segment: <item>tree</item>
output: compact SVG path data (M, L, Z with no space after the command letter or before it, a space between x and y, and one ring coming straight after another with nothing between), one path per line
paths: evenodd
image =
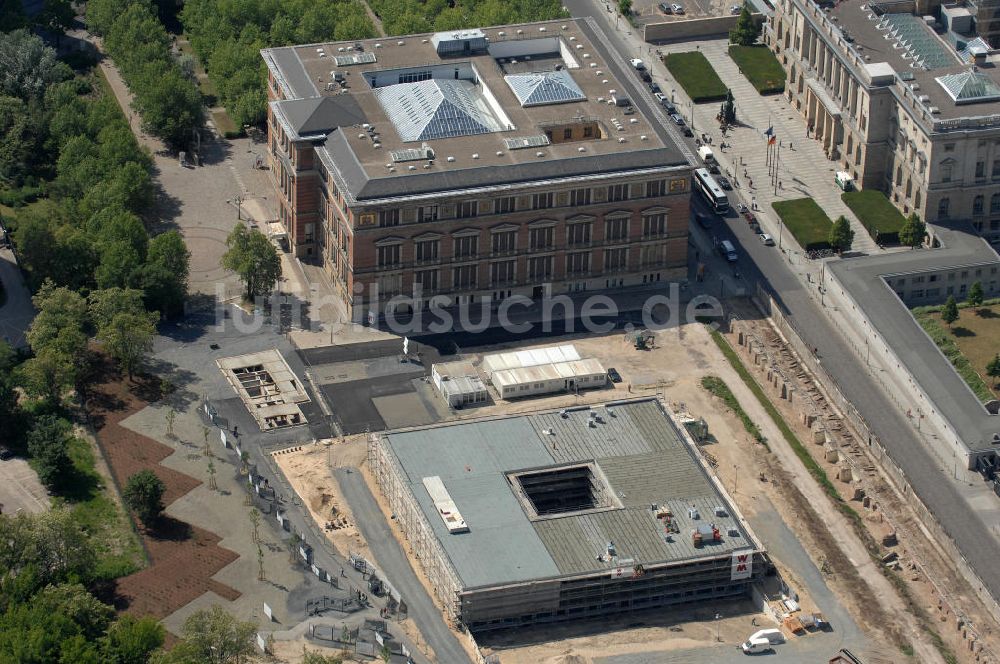
M41 99L49 86L72 77L72 70L66 65L58 61L55 50L46 46L40 37L22 29L6 33L0 43L0 94L16 97L22 100Z
M70 422L53 415L45 415L36 420L27 436L28 452L33 462L40 480L47 486L54 487L67 477L73 466L72 460L69 455L69 445L73 436Z
M276 249L260 231L238 224L227 238L227 250L222 258L222 266L226 269L236 272L245 286L245 296L247 300L252 300L259 296L265 295L273 289L281 275L281 263Z
M996 354L994 358L987 364L986 369L987 375L993 378L993 387L996 388L997 384L997 379L1000 378L1000 354Z
M91 321L98 330L108 327L118 314L132 314L136 315L146 313L143 303L143 295L142 291L135 289L114 288L91 291L88 300L88 308Z
M733 125L736 121L736 112L734 98L731 89L727 89L727 97L720 110L720 121L727 125Z
M381 648L379 652L380 658L387 664L391 661L391 656L392 654L389 646L384 644Z
M106 351L126 372L129 379L133 378L135 370L139 368L144 358L152 349L156 330L155 326L156 312L139 314L131 313L121 313L116 315L109 324L98 331L97 339L102 342Z
M142 523L148 527L154 524L164 509L163 498L165 486L162 480L151 470L145 469L134 474L128 478L123 494L123 499L125 503L138 517Z
M310 651L303 647L303 656L300 664L343 664L344 661L342 657L338 655L332 655L326 656L317 651Z
M632 7L633 3L632 0L618 0L618 7L619 11L622 16L627 17L631 16L632 12Z
M240 664L248 661L255 652L254 636L257 630L254 623L240 621L217 605L207 609L200 610L187 617L181 629L181 638L168 653L159 653L153 661L157 664L200 664L204 662L212 662L216 664Z
M854 233L849 221L845 216L840 216L831 227L828 240L830 244L839 254L849 250L853 243Z
M949 296L942 308L941 315L942 320L950 327L959 317L959 313L956 301L954 296Z
M34 127L31 121L27 104L18 98L10 96L0 96L0 181L19 186L26 175L30 172L33 154L37 147L38 142Z
M146 664L151 654L164 643L165 630L154 618L147 616L138 619L125 613L110 627L101 642L102 661L108 664Z
M734 28L729 32L729 38L731 43L742 46L753 46L756 42L760 33L760 27L752 17L749 7L749 3L744 3Z
M921 246L927 234L925 225L916 213L911 213L904 223L898 234L899 240L902 245L914 248Z
M147 255L147 263L142 269L139 281L145 293L146 305L152 310L157 310L167 317L182 314L188 288L190 254L179 232L173 230L158 235L150 240Z
M203 121L203 103L198 88L184 76L175 64L164 72L161 67L150 69L140 76L131 77L136 90L140 91L134 102L143 119L143 127L149 133L162 139L174 148L185 148L192 139L193 130L200 127Z
M38 514L29 514L22 512L14 516L0 515L0 539L5 545L0 548L0 570L4 571L4 578L16 578L25 582L18 585L18 591L26 596L32 594L46 585L61 583L68 580L90 582L96 557L91 541L81 527L75 514L70 509L60 507ZM10 588L4 588L5 596L9 596Z
M15 371L18 362L16 353L10 345L4 341L0 340L0 421L6 434L13 440L17 440L20 428L21 414L18 403L17 381Z
M62 34L73 27L73 22L75 18L75 13L70 0L43 0L41 11L34 18L35 25L54 34L56 38L56 46L60 45Z
M978 310L983 305L984 299L984 291L981 282L977 281L972 284L969 290L966 298L968 305Z

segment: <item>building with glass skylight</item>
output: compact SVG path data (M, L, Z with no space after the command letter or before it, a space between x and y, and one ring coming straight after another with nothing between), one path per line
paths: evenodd
M302 260L323 264L355 317L375 317L394 307L404 312L436 296L445 307L477 297L499 301L516 293L537 299L545 292L607 291L679 280L686 276L691 154L634 73L614 57L592 21L568 20L413 36L266 49L261 52L269 71L268 158L289 250ZM416 302L402 301L416 292L424 299Z
M969 221L984 236L1000 239L1000 71L996 68L1000 56L990 45L994 33L975 33L983 24L974 8L943 4L934 16L915 15L904 10L906 5L846 0L826 9L809 0L783 0L777 4L764 38L787 70L786 96L804 116L814 138L822 142L828 157L865 188L881 189L904 214L915 212L928 222Z

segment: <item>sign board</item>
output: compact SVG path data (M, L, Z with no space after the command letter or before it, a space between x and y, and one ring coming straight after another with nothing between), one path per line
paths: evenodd
M257 645L263 653L267 654L267 644L266 640L262 634L258 632L256 635L256 639Z
M731 561L731 580L740 580L749 579L752 574L753 560L752 551L744 550L742 551L733 551Z
M220 429L220 439L224 447L228 449L229 445L226 432L225 430Z
M384 638L381 632L379 631L375 631L374 636L377 642L380 646L384 646L385 644Z
M273 613L271 607L265 602L263 606L264 613L270 621L273 621Z

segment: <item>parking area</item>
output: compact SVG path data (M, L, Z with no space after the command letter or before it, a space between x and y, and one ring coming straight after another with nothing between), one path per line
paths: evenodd
M738 9L734 10L739 4L729 0L634 0L632 5L635 24L640 26L652 23L661 23L722 16L738 13Z

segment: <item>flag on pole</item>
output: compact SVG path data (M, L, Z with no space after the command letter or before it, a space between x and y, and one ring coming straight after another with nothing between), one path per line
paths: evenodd
M765 132L764 131L764 135L770 137L774 135L773 126L769 126Z
M774 145L777 141L776 136L771 134L768 140L768 145Z

